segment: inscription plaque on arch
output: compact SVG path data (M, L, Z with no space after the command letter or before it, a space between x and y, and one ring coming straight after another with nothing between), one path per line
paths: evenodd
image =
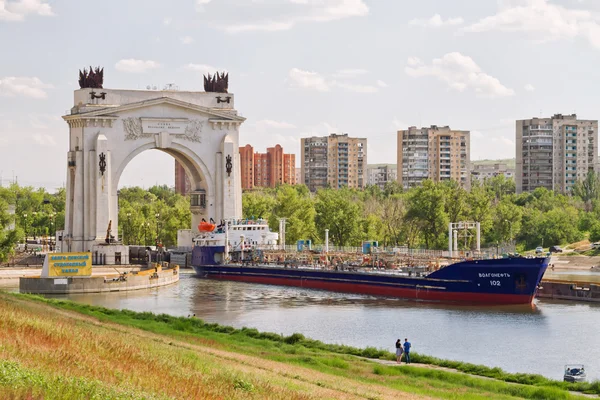
M173 134L184 134L187 126L189 122L187 119L169 119L147 118L141 118L142 123L142 127L143 133L147 133L151 134L156 133L167 132Z

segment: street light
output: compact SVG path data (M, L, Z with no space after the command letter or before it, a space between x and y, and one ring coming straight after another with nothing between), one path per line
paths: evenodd
M158 213L155 214L156 220L156 245L157 247L160 241L159 229L159 220L160 214Z
M149 228L149 222L145 222L147 223L142 223L142 225L144 229L144 246L147 246L147 231Z
M56 233L55 218L56 214L55 212L51 212L49 216L50 218L51 230L52 236L50 240L51 247L51 251L53 251L56 245L55 236L56 238ZM52 243L54 243L54 246L52 246Z
M24 213L23 215L24 219L25 241L25 251L27 251L27 241L28 235L27 228L27 213Z
M129 212L126 214L128 219L126 232L127 234L123 236L127 236L126 237L125 239L129 239L130 240L125 240L126 244L132 244L130 243L131 241L131 213Z
M33 211L35 212L32 212L33 218L33 230L34 240L37 239L36 236L36 228L35 224L36 222L37 212Z

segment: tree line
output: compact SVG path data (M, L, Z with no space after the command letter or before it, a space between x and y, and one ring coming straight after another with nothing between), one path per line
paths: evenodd
M330 243L337 246L360 246L363 241L376 240L382 246L404 245L411 248L448 249L448 222L472 221L480 223L482 246L491 246L513 242L520 251L542 245L546 247L575 242L586 237L593 241L600 240L600 181L597 174L591 174L576 185L572 195L563 195L540 187L531 193L516 194L514 181L501 175L487 180L482 184L474 181L469 192L453 181L435 182L426 179L420 187L403 190L397 182L389 182L382 191L378 186L371 186L363 190L347 189L323 189L311 194L305 186L282 185L276 188L256 189L243 194L243 212L245 218L268 217L271 229L277 230L279 217L287 220L286 239L289 244L301 239L309 239L316 243L324 242L325 228L329 229ZM458 245L466 250L475 248L473 237Z
M455 181L435 182L426 179L421 186L404 191L397 182L389 182L383 190L376 186L370 186L363 190L345 188L337 190L328 188L312 193L303 185L281 185L275 188L257 189L243 193L243 218L267 218L272 230L277 232L280 218L286 218L286 239L289 244L308 239L316 244L324 242L325 229L329 229L330 243L337 246L360 246L363 241L376 240L382 246L407 246L411 248L446 249L448 242L448 223L464 221L480 222L482 246L492 246L513 241L519 250L576 242L587 237L592 241L600 241L600 176L591 172L587 177L576 184L571 195L563 195L540 187L531 193L515 194L515 182L500 175L482 183L474 182L470 191L463 190ZM119 238L124 244L155 245L158 241L168 247L176 245L178 229L189 229L191 218L189 198L175 193L174 189L162 184L146 190L138 187L123 188L119 192ZM28 237L53 236L55 231L64 229L65 207L65 189L60 189L52 194L41 188L25 187L15 184L0 188L0 260L4 261L14 250L16 244ZM466 248L473 248L473 239L467 241ZM14 216L9 213L9 204L15 207ZM16 229L7 229L13 222Z

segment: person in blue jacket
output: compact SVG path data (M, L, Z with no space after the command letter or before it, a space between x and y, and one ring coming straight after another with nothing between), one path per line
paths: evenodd
M411 343L407 341L409 340L406 337L403 345L404 349L405 359L406 364L410 363L410 355Z

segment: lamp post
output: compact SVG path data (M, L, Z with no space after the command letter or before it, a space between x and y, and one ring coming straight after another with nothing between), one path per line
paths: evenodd
M37 239L36 234L36 228L35 224L36 222L37 212L33 211L35 212L32 212L33 218L33 222L32 227L34 239L35 240Z
M131 241L131 213L129 212L125 215L127 215L127 226L126 233L128 233L124 236L126 236L125 240L126 244L132 244L130 243Z
M160 242L159 225L159 221L160 213L156 213L155 215L156 219L156 245L157 247Z
M51 212L49 216L50 217L51 231L52 237L51 235L50 242L51 248L49 250L54 251L56 244L56 239L55 241L56 235L56 231L55 218L56 214L55 212ZM51 244L54 243L54 245Z
M144 246L147 246L147 232L149 228L149 222L145 222L147 223L142 223L142 225L144 229Z
M28 234L27 229L28 231L27 215L28 217L27 213L25 213L23 214L24 222L25 240L25 250L26 252L28 247L27 242Z

